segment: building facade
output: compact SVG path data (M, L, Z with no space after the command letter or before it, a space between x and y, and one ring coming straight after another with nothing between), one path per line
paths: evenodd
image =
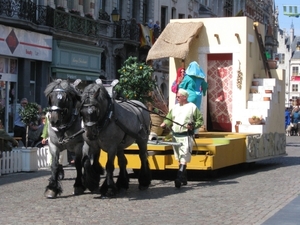
M272 28L275 22L272 12L274 4L272 0L217 0L213 1L203 0L191 0L185 1L173 0L28 0L0 0L0 28L4 32L0 32L0 70L3 63L6 72L0 72L1 90L1 120L7 130L12 133L13 119L22 97L27 97L29 101L39 103L43 108L48 105L43 92L46 86L50 81L57 78L72 80L81 79L80 89L92 82L100 76L108 80L119 78L118 70L129 56L135 56L144 62L152 44L171 19L243 16L253 17ZM169 63L167 58L152 62L155 70L154 77L167 100L169 93ZM7 70L15 64L18 72L11 73ZM269 51L274 51L271 44ZM157 26L157 31L153 28Z

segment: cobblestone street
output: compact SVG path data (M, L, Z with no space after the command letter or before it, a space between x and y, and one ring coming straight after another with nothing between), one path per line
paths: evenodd
M174 187L173 179L175 175L174 171L160 180L155 172L151 187L145 191L139 191L137 179L132 175L128 191L121 191L117 198L107 199L101 199L99 194L92 194L88 192L80 196L73 196L72 191L76 172L74 167L65 167L65 178L62 182L64 190L61 196L53 200L43 198L43 193L50 177L50 169L45 169L30 173L19 173L0 176L0 183L0 224L127 224L215 224L229 225L262 224L290 202L300 195L300 137L287 137L287 156L258 162L247 168L237 167L225 170L216 179L208 179L203 172L189 172L190 183L179 190Z

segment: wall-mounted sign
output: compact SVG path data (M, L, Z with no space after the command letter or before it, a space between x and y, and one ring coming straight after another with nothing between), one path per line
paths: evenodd
M52 36L42 34L38 33L10 27L6 26L0 25L0 55L4 55L8 56L17 57L47 61L52 61Z

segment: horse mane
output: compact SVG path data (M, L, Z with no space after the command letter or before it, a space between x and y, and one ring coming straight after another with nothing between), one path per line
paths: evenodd
M84 90L82 94L82 98L81 98L84 103L87 99L88 100L94 103L94 101L99 102L103 102L104 100L109 98L109 95L107 91L103 85L101 84L93 83L89 85L84 89Z
M70 94L71 94L72 98L74 98L74 97L78 99L78 98L80 95L80 93L76 90L74 86L70 84L70 82L66 80L57 79L49 84L47 86L44 92L45 96L48 97L51 92L56 88L60 88L64 90Z

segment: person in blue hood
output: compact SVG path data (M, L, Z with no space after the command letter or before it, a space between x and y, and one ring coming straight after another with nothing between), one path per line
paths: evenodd
M202 69L196 61L192 61L194 62L191 62L186 70L186 75L183 80L180 84L179 87L188 91L189 96L187 100L195 104L200 111L200 109L202 100L202 96L206 95L207 88L208 86L206 80L205 82L206 75Z

